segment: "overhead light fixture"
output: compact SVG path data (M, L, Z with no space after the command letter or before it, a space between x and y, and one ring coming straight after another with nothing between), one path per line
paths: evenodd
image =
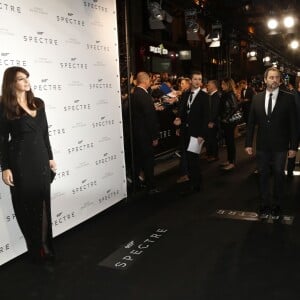
M270 55L266 53L265 57L263 57L263 60L264 66L271 66L272 65L271 60L271 56Z
M251 44L249 47L249 51L247 53L247 57L249 61L257 61L257 46L255 44Z
M221 43L220 40L214 40L216 41L213 40L209 46L209 47L213 48L218 47L220 47Z
M278 26L278 21L276 19L272 18L271 20L270 18L267 24L268 28L272 30L276 29Z
M150 16L149 19L149 23L150 29L165 29L166 27L164 23L162 22L164 21L168 23L172 23L173 19L173 17L164 10L163 10L161 6L162 4L162 0L159 3L155 1L152 1L148 0L147 3Z
M186 9L184 12L185 20L186 34L187 40L192 40L199 41L205 34L205 30L201 27L199 23L198 12L196 9L192 8L193 9Z
M293 49L297 49L299 46L299 42L297 40L293 40L292 42L291 40L290 47Z
M196 33L198 32L200 27L196 20L191 19L188 23L187 21L187 31L191 33Z
M223 26L219 23L215 23L217 24L213 24L212 27L211 33L208 34L205 38L206 43L212 43L208 46L211 47L220 47L221 43L222 27Z
M290 28L294 26L295 25L295 21L294 17L290 16L286 16L283 21L283 23L286 28Z
M249 61L256 61L257 59L257 52L253 50L247 53L247 57Z
M154 18L161 21L164 20L164 16L165 12L162 10L161 6L161 2L159 3L154 1L152 2L148 2L148 8L151 15Z

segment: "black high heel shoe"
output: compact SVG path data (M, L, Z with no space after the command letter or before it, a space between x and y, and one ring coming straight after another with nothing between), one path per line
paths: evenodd
M55 256L54 252L47 248L49 247L42 247L40 253L41 254L41 258L45 261L47 261L51 262L55 261Z

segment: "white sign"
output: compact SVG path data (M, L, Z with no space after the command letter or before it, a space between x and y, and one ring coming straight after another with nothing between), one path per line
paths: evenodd
M55 236L67 230L102 211L126 197L126 184L121 111L116 4L116 0L90 0L82 1L66 0L62 1L56 0L49 1L43 0L8 0L0 8L0 82L6 68L13 66L21 66L29 71L31 84L34 94L44 100L49 124L49 131L54 157L58 166L58 173L52 185L52 223ZM0 187L0 265L26 251L24 240L18 226L11 203L9 189L1 182Z

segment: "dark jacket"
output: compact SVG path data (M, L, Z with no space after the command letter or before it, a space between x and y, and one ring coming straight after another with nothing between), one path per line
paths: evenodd
M230 92L223 92L221 96L220 103L220 118L221 122L226 123L228 123L228 121L232 115L236 112L238 108L238 104L237 99L235 95L232 91L228 91Z
M208 100L208 95L204 92L200 90L196 96L191 106L189 114L187 111L187 104L190 93L190 90L182 94L182 99L180 107L179 117L181 118L181 129L185 131L187 130L187 135L195 137L205 137L207 122L206 124L205 108L205 104Z
M297 150L298 145L297 121L295 100L293 95L284 91L279 90L278 96L270 120L268 120L265 110L265 91L254 96L248 121L245 147L252 147L255 128L256 124L258 128L257 130L256 149L262 151L272 151L279 152L289 150L287 149Z
M219 119L219 115L220 107L219 109L220 103L220 95L217 90L213 95L208 95L207 101L205 103L205 110L207 113L207 123L212 122L216 124L218 123Z
M133 122L133 133L135 142L142 142L146 144L151 146L153 141L159 137L159 125L158 121L157 116L151 95L142 88L136 87L132 96L131 106L132 110Z

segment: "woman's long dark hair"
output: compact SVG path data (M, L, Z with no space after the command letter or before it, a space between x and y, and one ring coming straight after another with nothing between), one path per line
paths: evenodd
M16 90L15 92L16 76L19 71L29 77L29 72L25 69L21 67L15 66L6 69L3 76L2 87L1 103L4 111L5 116L10 120L18 118L26 112L20 107L17 101ZM26 92L27 105L30 110L37 110L42 104L41 100L37 102L31 89Z
M236 95L237 95L236 86L234 80L230 78L224 78L222 81L225 83L228 89L227 88L226 92L232 92Z

